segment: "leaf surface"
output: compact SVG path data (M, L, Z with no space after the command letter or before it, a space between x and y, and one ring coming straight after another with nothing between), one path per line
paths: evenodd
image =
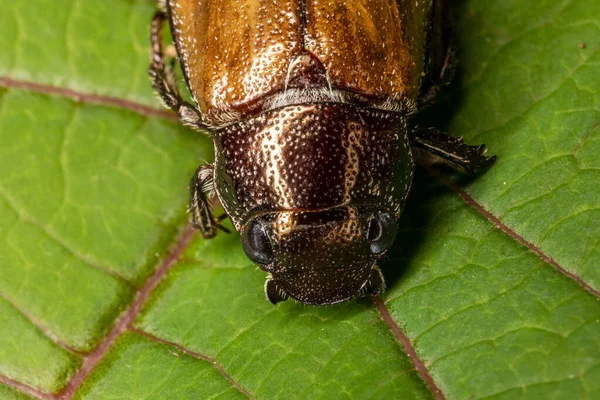
M188 180L199 163L212 158L212 145L206 137L182 127L158 107L147 79L149 21L155 6L142 0L0 2L0 241L0 398L80 398L121 399L176 398L496 398L600 398L600 148L600 3L592 0L478 2L471 0L454 5L460 66L453 88L421 118L473 143L486 143L499 160L488 172L469 182L446 171L417 173L414 192L401 221L399 239L382 266L389 287L379 304L367 299L332 307L308 307L291 302L270 306L262 292L265 275L245 258L236 235L220 235L209 242L185 233Z
M486 143L492 153L498 155L498 164L481 180L477 180L468 189L469 193L505 224L564 268L578 276L596 291L600 290L600 185L600 80L598 76L600 64L600 3L591 1L562 1L558 2L538 2L511 9L495 1L483 7L476 2L466 2L461 10L460 37L465 39L463 50L464 68L463 99L449 126L450 131L465 136L469 141Z

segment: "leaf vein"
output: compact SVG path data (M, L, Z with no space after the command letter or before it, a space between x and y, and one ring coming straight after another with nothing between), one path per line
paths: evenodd
M94 262L87 257L80 253L56 234L46 225L41 223L33 218L28 216L26 212L16 205L16 202L5 192L3 187L0 186L0 197L2 197L18 217L21 221L28 223L44 232L46 236L75 257L80 260L86 265L102 272L128 284L133 287L133 283L126 278L115 271L107 267L99 265Z

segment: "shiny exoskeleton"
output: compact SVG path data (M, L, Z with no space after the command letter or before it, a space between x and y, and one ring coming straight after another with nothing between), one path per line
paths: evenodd
M424 162L443 161L463 171L474 172L490 165L494 159L483 156L484 146L467 146L460 140L431 129L411 129L407 117L433 98L438 88L448 80L453 54L448 40L446 6L442 0L164 0L152 23L153 56L150 71L152 82L166 105L175 111L184 124L210 134L214 142L215 164L201 166L192 180L190 210L193 223L207 239L215 235L218 229L226 230L212 213L211 196L216 195L241 237L242 247L249 258L268 274L264 291L273 304L291 297L306 304L331 304L368 294L380 294L385 288L383 276L376 264L394 242L396 227L411 185L416 157ZM162 24L169 20L177 53L194 105L181 99L170 64L166 63L162 48Z

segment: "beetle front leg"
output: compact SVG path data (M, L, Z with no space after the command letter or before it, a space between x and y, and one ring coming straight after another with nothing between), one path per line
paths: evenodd
M273 304L276 304L280 302L285 301L289 298L289 295L286 293L279 287L277 285L270 275L269 275L266 280L264 287L265 295L267 299Z
M183 124L197 129L206 129L205 123L203 124L199 113L193 105L182 99L175 82L175 77L172 66L165 63L162 47L162 26L166 19L166 14L160 11L154 14L151 27L152 59L149 69L149 74L153 87L158 93L161 99L166 106L176 112Z
M371 272L370 278L367 284L367 293L371 295L375 296L379 295L385 291L386 287L385 282L382 271L378 266L374 266Z
M219 229L227 233L231 232L219 223L220 218L216 218L213 213L209 201L214 194L213 177L213 166L209 164L199 167L191 181L190 186L190 200L189 211L191 215L191 221L193 226L199 230L204 238L210 238L214 237Z
M168 12L167 11L167 1L169 0L157 0L157 5L160 10L164 13Z
M462 139L451 136L433 128L423 129L417 128L413 130L412 143L413 151L419 163L424 164L429 164L441 162L461 172L473 174L490 167L494 163L496 156L489 157L485 157L486 145L471 146L464 143Z

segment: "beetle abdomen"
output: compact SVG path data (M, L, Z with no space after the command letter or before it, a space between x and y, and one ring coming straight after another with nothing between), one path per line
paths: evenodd
M384 0L329 1L305 0L169 0L171 23L180 58L189 87L207 124L214 126L222 126L263 111L273 102L270 96L285 91L289 69L298 56L307 51L314 55L325 68L328 84L321 87L330 91L333 101L342 96L348 102L369 101L377 107L397 111L408 111L418 93L424 62L424 52L432 1Z

